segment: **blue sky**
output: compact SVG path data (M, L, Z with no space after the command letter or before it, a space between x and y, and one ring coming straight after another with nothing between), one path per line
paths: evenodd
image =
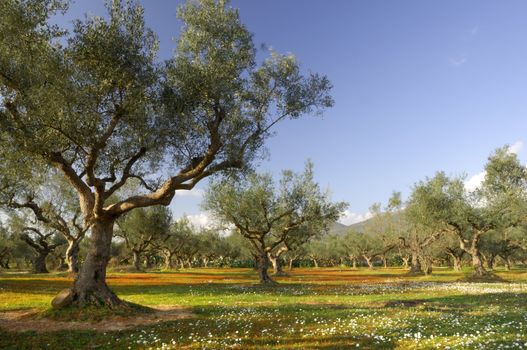
M334 86L335 107L327 111L322 119L310 118L284 123L276 129L278 133L268 144L270 158L260 164L260 169L278 174L281 169L301 170L307 158L314 160L317 180L324 186L330 186L336 200L347 200L351 205L345 223L359 220L373 202L385 202L393 190L400 190L407 196L413 183L442 169L449 174L480 177L486 159L492 150L505 144L512 145L524 164L527 152L521 149L527 134L527 20L527 1L427 1L281 0L249 1L235 0L231 5L239 8L242 20L253 34L257 45L264 44L281 53L291 52L296 55L304 68L328 75ZM182 1L143 0L147 24L160 36L160 59L170 58L174 47L172 39L178 36L179 24L175 17L176 8ZM199 218L200 189L189 194L177 195L172 206L176 216L186 213ZM64 22L87 11L99 15L104 14L103 0L77 0Z

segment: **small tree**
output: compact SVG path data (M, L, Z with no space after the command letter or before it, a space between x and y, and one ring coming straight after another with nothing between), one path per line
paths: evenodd
M475 275L480 277L489 274L483 266L482 251L482 238L497 230L503 230L521 225L525 217L525 194L526 172L525 168L521 166L515 154L509 152L507 146L494 151L485 167L487 173L480 189L471 193L466 192L462 178L449 179L444 173L438 173L435 177L415 186L413 194L415 200L422 210L421 221L426 223L430 227L435 227L455 235L458 239L460 248L470 255Z
M267 272L269 265L269 253L291 240L293 236L313 236L320 232L328 229L328 225L338 219L342 211L346 207L346 203L330 203L329 194L321 191L318 185L314 181L312 164L308 162L303 174L295 174L289 170L283 172L278 188L270 175L263 175L251 174L248 178L236 183L229 181L212 183L207 192L204 203L204 208L212 213L220 221L234 225L239 232L250 242L257 260L258 272L261 284L275 284Z
M353 261L353 259L362 258L366 263L369 269L373 269L375 260L394 248L396 244L390 244L386 245L384 240L380 237L368 231L366 232L358 232L351 230L346 236L346 243L348 258Z
M423 253L426 249L430 249L430 246L444 235L443 226L428 219L427 209L422 200L421 193L415 187L409 199L403 216L406 224L405 228L399 236L401 246L406 250L410 252L411 262L409 274L421 274L424 272L422 268Z
M33 273L47 273L49 272L46 265L46 258L58 247L66 243L55 231L32 225L21 217L12 215L10 219L10 229L17 235L19 239L26 243L30 247L33 252L33 256L31 260L32 266Z
M461 249L459 243L458 237L451 235L443 235L443 238L439 241L437 245L439 250L443 251L450 263L454 271L459 272L461 271L464 263L464 258L466 254L465 250Z
M227 246L223 244L223 240L218 232L212 229L203 228L198 232L199 248L198 254L201 261L203 267L207 268L212 261L221 257L228 250Z
M165 269L172 269L175 267L174 262L174 257L182 256L185 245L189 243L194 229L187 217L183 217L172 224L169 230L168 235L159 245L165 259Z
M346 245L348 248L348 257L353 257L360 256L365 260L369 268L372 269L374 259L379 258L382 260L385 268L387 267L387 254L395 248L397 240L396 235L398 218L394 215L394 211L400 207L400 194L395 191L385 212L382 211L380 203L374 203L369 210L373 217L364 224L363 232L350 232L347 237L349 240Z
M144 209L142 208L130 213L117 222L119 228L116 235L124 240L126 247L132 254L134 268L139 272L141 269L141 259L147 251L156 245L156 242L162 241L167 237L171 223L172 218L170 210L166 207L160 206L155 206Z

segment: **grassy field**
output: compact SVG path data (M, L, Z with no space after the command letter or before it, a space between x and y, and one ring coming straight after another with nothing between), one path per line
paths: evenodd
M46 332L32 330L20 333L0 331L0 349L212 349L443 349L527 349L527 272L523 270L501 271L496 272L508 283L473 283L457 282L463 274L437 268L433 276L407 277L401 269L356 270L322 269L295 269L289 277L278 278L280 285L274 289L257 286L254 271L247 269L194 269L170 272L109 274L109 285L125 300L152 307L178 305L188 309L187 317L180 319L115 331L74 330ZM39 275L4 273L0 275L0 314L35 308L42 314L53 315L48 311L50 300L56 292L69 286L71 281L61 274Z

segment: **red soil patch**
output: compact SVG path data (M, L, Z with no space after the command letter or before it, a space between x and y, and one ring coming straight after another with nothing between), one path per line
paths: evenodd
M67 330L92 330L100 332L122 330L136 327L185 318L190 318L194 316L190 309L177 306L158 306L153 313L147 313L130 317L116 316L110 317L98 322L88 321L58 321L46 318L37 318L39 311L35 309L0 312L0 328L12 332L17 332L34 331L40 333Z

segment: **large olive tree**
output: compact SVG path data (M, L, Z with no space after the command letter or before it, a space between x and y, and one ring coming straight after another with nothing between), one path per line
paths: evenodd
M0 161L25 162L38 169L57 168L76 192L85 226L90 228L91 247L70 293L75 305L95 304L115 307L123 304L106 284L106 267L109 259L115 219L135 208L170 204L177 190L190 190L205 177L233 169L247 169L258 156L274 125L287 118L295 119L309 112L317 113L332 105L329 80L313 73L303 77L294 56L274 54L259 65L256 61L252 36L241 22L237 11L229 7L227 1L204 0L191 2L179 8L178 15L183 24L174 57L164 63L156 59L157 37L145 26L142 8L134 2L109 1L107 17L86 17L75 22L71 34L50 24L49 17L67 9L67 2L59 0L5 0L0 2L0 147L17 157ZM140 182L142 189L124 197L120 192L131 181Z

